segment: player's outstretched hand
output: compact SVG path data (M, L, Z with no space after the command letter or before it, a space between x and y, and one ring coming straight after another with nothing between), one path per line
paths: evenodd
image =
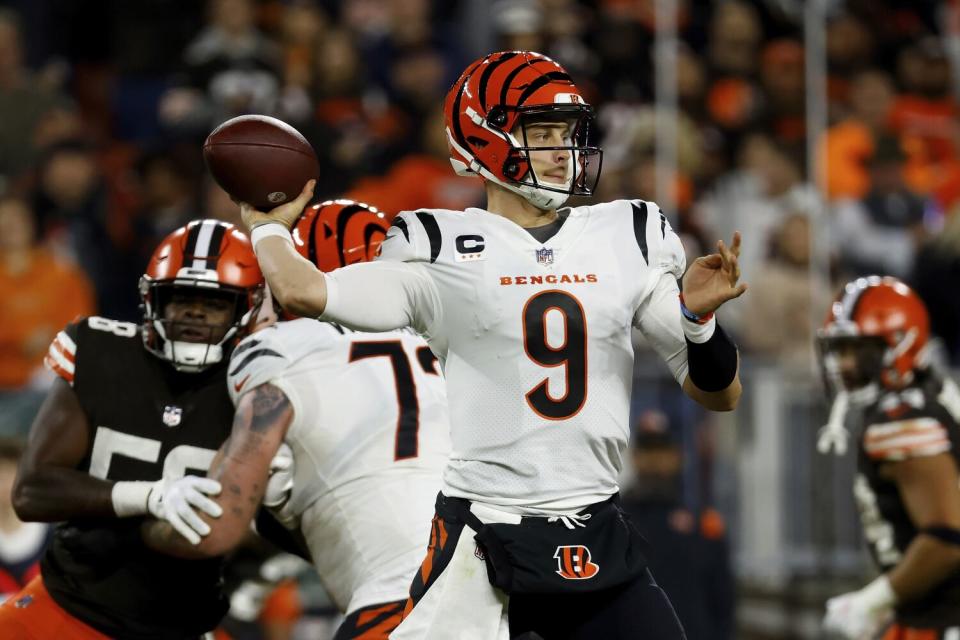
M741 274L738 259L741 243L741 233L735 232L729 249L721 239L717 244L717 252L696 259L683 276L683 293L685 306L694 313L701 316L711 313L729 300L739 297L748 289L745 283L738 283Z
M267 212L258 211L250 204L241 202L240 207L242 220L248 232L263 224L280 223L289 230L312 199L316 180L309 180L304 186L298 197Z
M194 509L199 509L211 517L216 518L222 514L222 508L207 496L217 496L221 491L220 483L212 479L190 475L175 479L166 478L155 483L147 499L148 511L157 518L169 522L172 527L192 544L196 545L200 543L201 537L210 533L210 526L201 519Z

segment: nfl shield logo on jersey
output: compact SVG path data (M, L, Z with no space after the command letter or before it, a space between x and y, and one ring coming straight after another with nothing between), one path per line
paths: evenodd
M180 424L182 416L182 408L169 405L165 407L162 419L164 424L170 427L174 427Z
M535 251L536 254L537 262L542 265L552 265L554 261L554 250L544 247Z

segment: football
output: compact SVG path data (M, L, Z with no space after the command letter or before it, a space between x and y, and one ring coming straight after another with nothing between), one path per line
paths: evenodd
M203 156L209 170L217 182L235 201L248 203L263 211L267 211L297 197L307 181L318 176L319 162L311 145L295 128L276 118L260 115L244 115L227 120L210 133L203 146Z

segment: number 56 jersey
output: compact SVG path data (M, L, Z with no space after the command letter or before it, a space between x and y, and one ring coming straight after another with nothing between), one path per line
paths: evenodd
M429 537L434 505L450 446L445 387L436 359L424 341L409 330L364 334L310 318L276 323L249 336L235 348L229 368L228 387L235 404L243 393L267 382L282 390L292 405L294 415L285 438L294 456L294 481L287 511L300 516L301 528L317 570L328 592L342 611L349 612L362 607L405 599Z
M682 383L686 373L686 349L681 326L676 279L682 275L686 261L679 240L655 204L640 201L619 201L559 211L567 218L556 234L543 243L507 218L479 209L405 212L396 217L374 266L389 267L388 261L403 261L411 281L411 324L423 333L444 367L450 405L453 451L444 475L444 493L532 513L567 513L603 500L618 490L617 480L629 434L628 424L634 359L631 330L635 326L643 332Z

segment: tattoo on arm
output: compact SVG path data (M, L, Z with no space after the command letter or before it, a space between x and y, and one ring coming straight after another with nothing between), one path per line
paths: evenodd
M290 404L285 394L278 388L270 384L259 385L253 392L253 413L249 428L253 431L259 433L265 431L278 422L278 418L290 409Z
M209 476L221 482L224 491L215 499L224 511L220 518L212 519L204 515L199 516L211 526L211 533L203 538L199 546L194 547L165 522L154 521L144 528L144 538L150 547L178 557L206 557L223 555L240 543L262 499L270 461L286 434L286 429L293 417L293 408L285 394L272 384L262 384L244 395L238 408L230 437L226 440L211 467Z

